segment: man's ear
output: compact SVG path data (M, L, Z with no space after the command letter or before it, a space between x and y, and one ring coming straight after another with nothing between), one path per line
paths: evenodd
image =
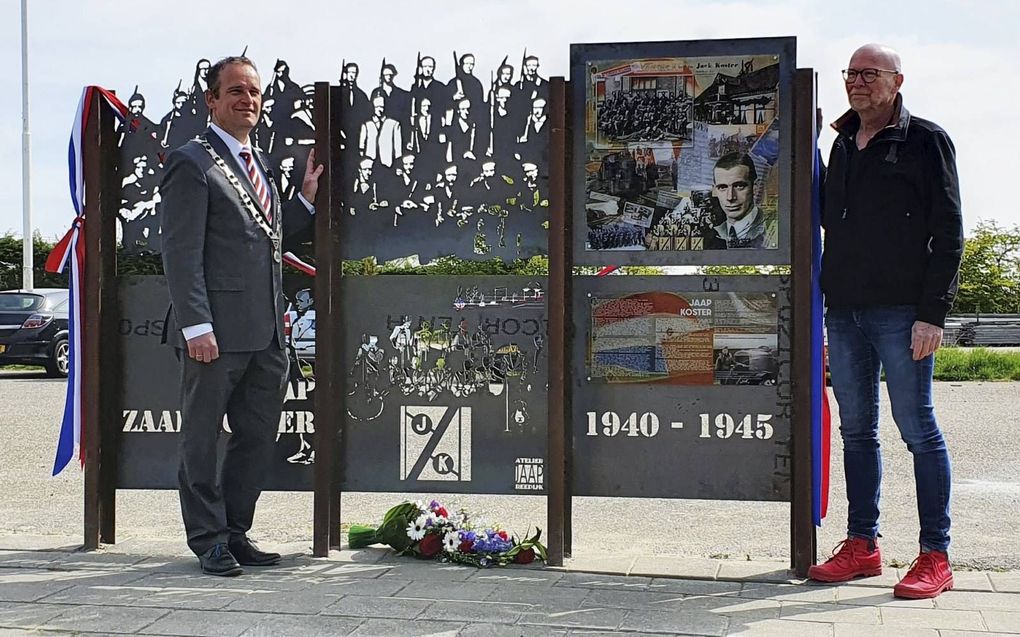
M218 97L213 92L211 89L207 89L204 93L205 101L207 106L211 111L212 105L212 101Z

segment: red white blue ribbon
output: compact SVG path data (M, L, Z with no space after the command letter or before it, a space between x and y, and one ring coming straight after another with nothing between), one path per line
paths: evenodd
M85 400L96 398L82 396L83 378L81 367L82 355L82 336L85 269L85 212L84 153L82 141L88 124L93 97L97 92L122 122L127 121L128 109L112 92L97 86L88 86L83 89L72 128L68 154L69 186L75 217L69 230L53 249L47 259L45 268L49 272L62 273L69 265L69 361L67 390L63 417L58 440L53 471L55 476L69 464L77 449L81 466L86 462L83 432L83 405Z

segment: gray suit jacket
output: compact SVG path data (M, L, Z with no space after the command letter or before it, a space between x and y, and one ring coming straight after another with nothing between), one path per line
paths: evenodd
M274 340L282 349L284 304L281 263L274 262L272 244L265 232L252 220L237 192L204 148L194 139L170 153L166 160L161 190L162 257L171 300L164 332L173 346L187 348L180 328L211 322L221 352L261 351ZM273 225L277 235L295 232L310 223L312 216L296 197L282 208L273 173L259 151L256 156L272 187ZM258 208L259 203L246 172L216 133L209 129L203 135L245 187Z

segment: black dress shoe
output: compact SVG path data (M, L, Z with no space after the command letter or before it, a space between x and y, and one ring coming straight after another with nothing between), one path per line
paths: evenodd
M234 540L230 540L229 549L239 564L247 566L271 566L277 564L281 559L281 555L277 553L266 552L259 550L253 541L246 537Z
M227 544L221 543L215 545L203 554L199 556L201 567L203 572L208 574L220 576L235 576L243 574L243 570L229 549Z

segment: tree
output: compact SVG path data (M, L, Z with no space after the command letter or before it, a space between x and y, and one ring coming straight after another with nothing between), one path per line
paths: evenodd
M21 238L9 233L0 236L0 290L18 289L22 287L22 279L23 243ZM33 238L33 266L34 286L40 288L46 287L61 288L66 288L68 284L67 274L55 274L46 272L44 268L46 260L53 247L53 243L45 242L37 232Z
M1008 229L1001 227L993 221L982 221L977 226L973 235L965 240L964 251L960 272L960 285L953 311L957 313L1011 313L1020 312L1020 226L1015 225Z

